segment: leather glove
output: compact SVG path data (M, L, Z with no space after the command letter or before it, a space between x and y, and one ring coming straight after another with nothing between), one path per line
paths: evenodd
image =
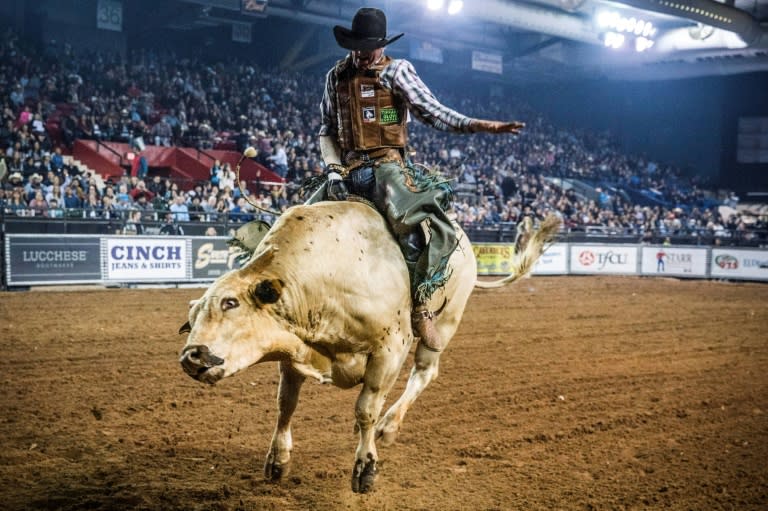
M471 132L507 133L518 134L525 127L524 123L516 121L508 122L486 120L476 119L472 119L469 126Z
M328 173L327 178L328 178L327 195L329 200L340 201L346 200L348 195L348 191L341 175L335 170L340 167L342 167L338 170L343 170L343 166L333 164L328 167L332 171Z

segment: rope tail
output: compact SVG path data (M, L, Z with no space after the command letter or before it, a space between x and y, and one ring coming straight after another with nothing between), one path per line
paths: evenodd
M535 230L530 230L530 225L525 225L528 229L519 236L517 243L516 252L512 266L512 272L507 276L501 279L493 281L476 281L474 285L478 288L487 289L499 288L516 281L528 275L541 255L551 244L560 228L561 223L559 218L553 214L549 214L540 224L539 228Z
M279 211L267 209L253 202L242 186L240 178L240 168L242 163L245 158L252 158L256 156L257 152L255 148L250 146L245 149L236 166L236 171L237 185L242 197L244 197L247 202L256 209L265 213L277 216L282 215Z

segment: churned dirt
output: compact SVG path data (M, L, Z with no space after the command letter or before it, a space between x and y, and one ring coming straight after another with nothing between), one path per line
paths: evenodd
M440 377L415 404L395 445L380 449L381 463L376 489L366 496L351 493L350 480L354 448L353 405L358 389L344 390L306 383L294 422L294 466L289 478L278 485L263 481L262 466L275 419L276 364L263 364L209 388L183 374L176 359L185 339L175 333L186 317L187 301L202 294L200 289L19 292L0 294L0 344L3 354L0 393L0 508L7 510L61 509L68 510L557 510L599 509L768 510L768 285L662 279L579 277L536 277L500 290L475 292L458 334L443 356ZM406 368L397 382L395 395L404 387Z

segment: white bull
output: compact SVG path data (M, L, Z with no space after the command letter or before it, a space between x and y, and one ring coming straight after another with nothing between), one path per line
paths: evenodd
M363 384L355 408L356 429L360 432L352 476L352 490L363 493L373 488L378 457L375 441L380 437L385 444L394 441L407 409L438 373L439 354L418 346L415 351L415 361L404 393L379 420L381 409L413 342L409 277L399 248L381 216L367 205L351 202L326 202L289 209L274 225L246 266L219 277L190 308L188 321L179 331L189 334L180 361L185 372L197 380L211 384L260 362L279 361L278 420L265 465L265 477L277 481L288 473L292 447L291 420L303 381L308 377L343 388ZM445 287L434 294L431 310L438 310L436 328L447 342L455 334L473 286L494 287L508 283L528 273L549 236L557 229L557 220L551 220L530 237L512 275L492 283L476 283L476 262L468 237L459 230L459 245L450 259L451 277Z

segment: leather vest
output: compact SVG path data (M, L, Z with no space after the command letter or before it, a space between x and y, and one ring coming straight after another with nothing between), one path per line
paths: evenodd
M337 92L337 105L339 134L338 138L343 154L352 151L367 151L373 149L389 147L401 149L405 147L407 140L407 132L406 128L407 112L404 102L380 84L379 75L383 68L393 60L385 55L377 65L363 72L358 72L351 64L350 59L346 59L338 64L336 70L338 79Z

